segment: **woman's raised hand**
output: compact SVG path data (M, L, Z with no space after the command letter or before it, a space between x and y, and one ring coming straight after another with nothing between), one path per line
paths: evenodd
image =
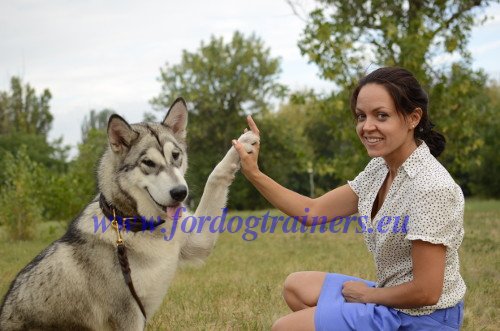
M258 162L258 157L260 146L260 132L255 123L250 115L247 116L247 121L250 131L247 129L244 130L244 134L237 140L232 141L233 145L238 153L240 157L241 163L241 169L244 175L249 178L259 173ZM249 135L253 138L252 147L252 149L246 148L243 140L247 140ZM247 132L251 132L250 134Z

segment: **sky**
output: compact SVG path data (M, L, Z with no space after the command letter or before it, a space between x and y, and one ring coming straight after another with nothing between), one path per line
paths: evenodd
M295 15L285 0L185 0L181 1L163 0L136 1L118 0L99 1L95 0L78 1L64 0L41 1L35 0L0 0L0 91L9 90L11 76L18 76L35 88L39 96L46 87L52 92L51 110L55 118L48 138L55 139L62 136L65 143L75 147L81 138L80 125L90 110L113 109L132 123L142 120L144 111L153 112L148 100L159 94L161 85L158 80L160 69L165 63L176 64L180 62L182 50L194 52L199 48L201 41L208 41L212 35L221 36L228 42L236 29L247 35L254 33L261 38L273 57L280 57L282 73L279 80L292 89L313 88L317 91L330 91L334 84L320 79L315 65L308 63L307 58L301 56L297 43L305 25L304 21ZM500 81L500 5L496 4L488 9L487 14L493 18L482 25L474 28L469 45L473 58L473 68L482 68L494 78ZM299 0L306 12L314 7L314 0ZM445 63L454 60L453 56L446 56L438 60ZM77 151L73 147L72 156Z

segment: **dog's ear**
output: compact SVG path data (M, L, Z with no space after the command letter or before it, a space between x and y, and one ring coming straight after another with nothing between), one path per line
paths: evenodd
M108 135L108 140L112 149L116 153L121 153L128 150L132 142L138 137L138 133L134 131L130 125L121 117L118 115L114 114L109 118L107 131Z
M180 138L185 139L186 137L186 130L188 117L188 113L187 106L185 101L181 96L174 101L169 110L165 118L162 123L164 125L172 129L175 135L179 136Z

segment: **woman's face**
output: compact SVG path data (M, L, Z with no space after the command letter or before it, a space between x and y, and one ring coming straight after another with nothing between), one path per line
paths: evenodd
M397 112L393 99L387 91L382 85L371 83L362 87L358 95L356 106L356 130L359 137L366 148L370 157L380 157L389 158L407 150L412 143L416 146L413 136L413 128L419 123L410 118L406 120L401 114Z

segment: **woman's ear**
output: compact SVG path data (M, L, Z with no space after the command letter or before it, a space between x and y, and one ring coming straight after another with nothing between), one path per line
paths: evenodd
M421 108L419 107L418 107L414 109L414 111L409 115L410 121L410 125L414 128L419 124L422 117L423 112Z

